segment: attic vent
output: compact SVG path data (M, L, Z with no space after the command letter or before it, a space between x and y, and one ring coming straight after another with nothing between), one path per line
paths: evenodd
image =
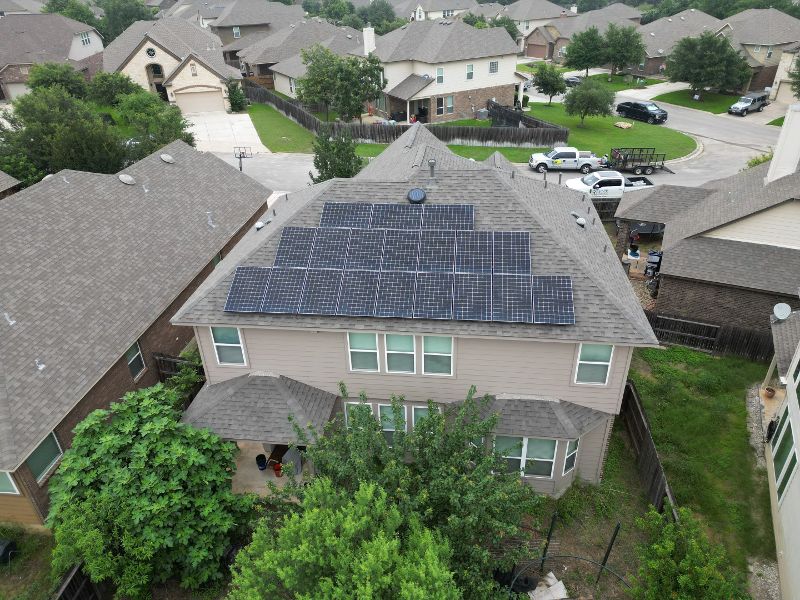
M785 303L779 303L774 306L773 311L774 320L777 322L781 322L784 321L791 316L792 311L791 306Z
M346 36L348 39L352 39L353 36L351 34L347 34Z
M680 19L683 21L685 21L685 16L680 16Z
M173 164L176 162L173 156L169 154L165 153L161 153L163 154L160 154L160 159L164 162L169 164Z
M672 22L672 18L668 18L668 22Z
M129 174L121 173L118 177L121 182L127 185L134 185L135 183L135 179L130 175Z
M664 49L659 48L658 50L658 54L661 55L665 54L664 53Z
M655 33L654 32L650 32L650 35L654 37L655 37Z
M420 204L424 202L426 198L426 193L424 189L418 188L411 188L407 194L407 198L411 203L416 204Z

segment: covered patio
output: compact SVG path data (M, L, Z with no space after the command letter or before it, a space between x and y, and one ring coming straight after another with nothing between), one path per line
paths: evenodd
M398 122L407 122L412 115L419 122L425 123L429 121L430 109L430 98L413 98L435 80L431 77L411 74L394 87L386 92L387 100L386 106L389 117Z

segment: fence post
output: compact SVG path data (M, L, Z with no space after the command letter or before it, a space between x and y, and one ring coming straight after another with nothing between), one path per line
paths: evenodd
M544 564L547 557L548 550L554 530L555 525L557 520L557 510L553 514L547 537L543 551L541 559L540 570L540 576L544 571Z
M610 554L622 524L618 522L615 529L608 546L601 564L595 584L599 583L602 573L605 568Z

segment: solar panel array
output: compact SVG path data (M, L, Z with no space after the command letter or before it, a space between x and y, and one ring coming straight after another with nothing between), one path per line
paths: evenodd
M563 324L575 323L571 277L531 275L530 232L474 231L474 207L467 205L417 205L326 202L318 228L283 227L273 267L237 267L225 306L225 311L275 313Z

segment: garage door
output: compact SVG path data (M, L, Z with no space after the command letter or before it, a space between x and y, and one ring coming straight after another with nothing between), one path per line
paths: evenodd
M26 84L22 83L10 83L6 84L10 97L12 100L22 95L26 94L29 90Z
M781 103L790 104L796 101L795 100L791 88L791 84L785 81L780 83L776 97L776 101Z
M187 92L175 93L176 103L184 114L203 112L224 111L225 109L223 97L221 89L216 91Z

